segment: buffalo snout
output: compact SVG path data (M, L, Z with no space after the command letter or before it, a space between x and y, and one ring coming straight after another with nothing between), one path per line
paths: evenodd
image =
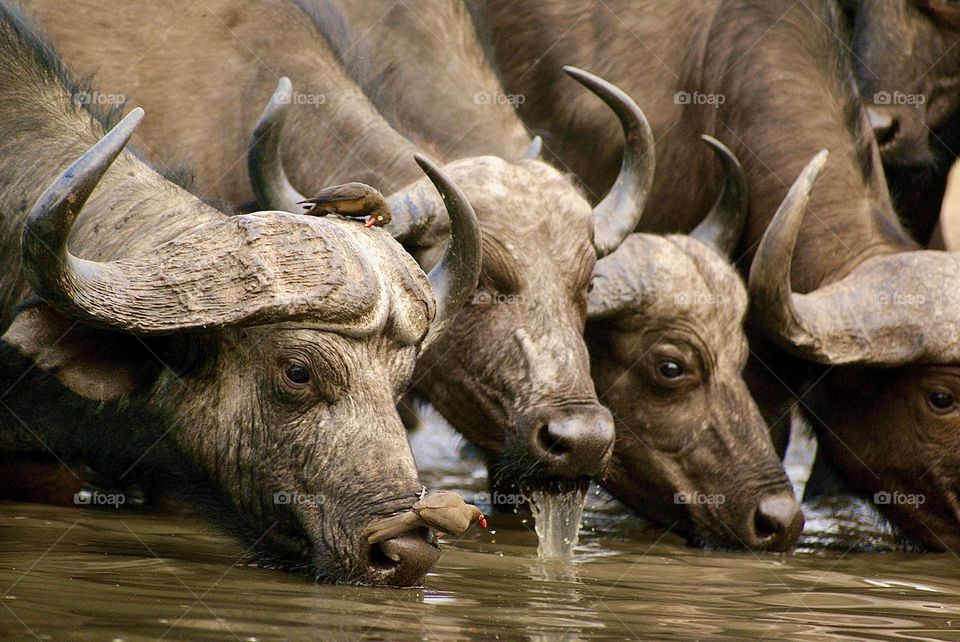
M748 536L747 544L750 548L774 551L787 551L798 538L804 526L804 517L799 503L791 491L782 491L777 493L762 495L746 529Z
M614 440L614 425L611 412L598 404L543 410L529 420L530 431L528 436L529 450L537 460L544 463L549 476L567 480L599 476L611 456Z
M439 547L431 542L427 528L411 531L372 545L369 551L368 571L375 584L402 587L408 587L420 585L426 574L438 560L440 553Z

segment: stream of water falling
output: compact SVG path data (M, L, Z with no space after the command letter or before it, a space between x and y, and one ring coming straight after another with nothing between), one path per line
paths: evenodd
M535 523L535 529L538 536L538 555L540 559L568 559L572 557L574 548L577 544L586 497L586 488L558 493L545 493L541 491L535 491L530 494L530 504Z

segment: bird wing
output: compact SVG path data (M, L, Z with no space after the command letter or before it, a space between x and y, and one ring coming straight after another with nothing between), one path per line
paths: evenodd
M459 536L467 532L474 522L479 521L481 513L475 506L464 504L460 507L454 508L449 507L433 509L428 508L420 511L419 515L422 520L433 529Z
M422 527L427 525L417 514L411 511L408 511L401 514L381 519L367 527L367 543L373 544L390 539L413 529Z
M416 512L426 509L456 508L466 505L464 501L458 494L447 491L440 491L423 497L418 501L413 504L412 509Z
M375 195L376 191L371 187L362 183L354 182L344 184L331 186L323 189L311 198L299 202L299 204L312 204L316 205L331 204L337 204L341 207L348 204L361 201L366 197Z

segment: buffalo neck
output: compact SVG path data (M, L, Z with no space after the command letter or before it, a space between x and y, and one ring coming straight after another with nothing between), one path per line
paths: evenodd
M615 120L559 73L561 64L574 64L602 75L632 96L646 112L657 139L657 169L653 188L638 229L649 233L688 232L698 224L715 199L720 182L701 179L716 171L712 155L699 138L705 132L728 144L744 165L751 191L749 219L741 249L746 253L740 265L748 267L756 246L786 192L807 162L821 149L829 149L832 156L813 193L795 257L794 286L803 292L840 278L869 257L914 248L897 224L878 163L872 158L870 129L861 123L861 103L827 3L810 0L705 0L698 2L608 0L600 5L564 0L530 3L493 0L476 5L476 11L498 27L489 34L506 90L526 96L519 110L532 129L556 133L546 144L580 178L595 198L604 193L616 176L621 156Z
M186 0L168 2L107 5L97 0L80 0L66 4L52 0L24 0L24 5L53 40L67 64L80 75L95 75L99 96L127 100L145 109L146 115L137 135L145 152L153 163L185 163L193 170L201 193L239 205L253 199L245 162L250 135L259 116L282 76L290 76L295 92L284 137L286 168L294 185L306 193L331 184L355 180L371 183L389 192L420 176L412 157L414 149L386 124L356 85L343 72L323 38L304 12L285 0L213 0L199 4ZM79 31L99 34L95 40L75 36ZM178 82L171 81L171 69L175 70ZM157 25L157 29L143 29L144 24Z
M255 72L246 71L251 88L249 95L264 96L263 105L275 85L275 78L266 71L290 77L294 92L284 133L285 167L291 181L302 193L311 194L326 186L353 181L368 183L386 193L392 193L421 176L412 156L418 150L388 124L341 67L322 34L303 11L275 2L245 3L242 22L232 28L243 42L265 42L256 62L250 66ZM272 25L274 36L263 37L262 25L267 22Z
M825 3L758 0L728 0L713 22L707 51L721 55L705 55L702 73L704 89L724 97L724 103L708 115L709 127L729 141L743 164L751 188L750 215L742 244L750 258L782 199L807 162L821 149L831 150L828 164L812 192L794 256L793 277L795 290L804 292L839 279L868 258L916 248L896 222L869 126L863 115L862 106L831 15Z
M462 3L445 0L425 0L409 5L388 0L344 0L340 5L350 26L349 33L340 38L330 37L338 56L344 58L348 70L392 126L445 160L491 155L509 159L520 158L532 140L514 108L526 99L521 95L508 94L501 85L487 59L466 6ZM303 5L324 4L319 0L300 0Z
M322 109L299 105L292 109L284 131L285 167L292 184L303 193L310 194L330 185L356 181L371 185L385 194L392 194L421 176L414 161L414 154L419 150L389 126L363 94L348 81L326 81L322 84L298 82L294 74L291 78L294 88L303 87L305 93L314 89L328 98ZM302 90L294 89L296 97Z

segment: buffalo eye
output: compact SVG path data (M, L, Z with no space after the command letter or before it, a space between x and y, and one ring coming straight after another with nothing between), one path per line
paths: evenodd
M927 401L931 408L936 412L943 412L951 410L955 405L955 400L952 394L941 391L932 391L927 394Z
M675 379L681 377L685 372L683 367L678 363L674 361L664 361L658 365L658 371L660 375L667 379Z
M305 366L298 364L287 364L284 369L284 377L291 383L297 385L303 385L308 383L311 379L310 372Z

